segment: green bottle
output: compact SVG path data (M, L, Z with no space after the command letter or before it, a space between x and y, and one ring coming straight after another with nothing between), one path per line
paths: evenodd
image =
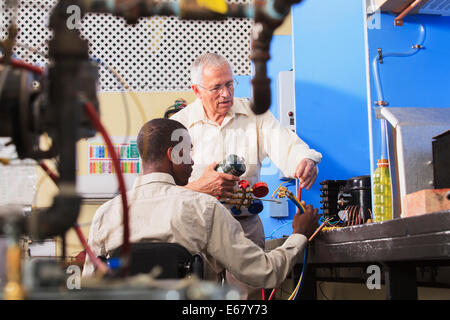
M389 163L387 159L381 159L377 161L377 168L374 173L373 181L374 193L374 222L378 222L390 220L393 218L392 211L391 182L389 168Z

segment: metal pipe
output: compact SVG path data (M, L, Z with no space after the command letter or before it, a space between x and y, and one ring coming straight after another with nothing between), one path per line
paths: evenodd
M49 56L52 63L48 71L49 84L48 99L50 116L47 120L51 136L57 137L55 143L59 158L59 175L58 184L60 192L54 199L53 205L49 209L38 211L26 218L25 225L33 239L43 239L55 236L64 235L77 221L81 205L81 197L77 194L75 169L76 165L76 143L81 134L80 124L84 114L81 103L78 98L79 92L83 92L90 97L95 94L95 77L85 75L95 71L90 68L87 41L81 39L78 31L68 29L66 23L67 17L66 8L71 5L78 5L77 0L60 0L51 13L49 26L53 31L53 37L49 44Z
M402 26L403 24L403 18L412 10L420 4L423 0L416 0L412 3L405 9L400 13L400 15L395 18L394 23L395 26Z

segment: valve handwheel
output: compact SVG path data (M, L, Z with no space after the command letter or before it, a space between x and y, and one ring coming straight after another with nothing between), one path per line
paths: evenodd
M246 190L250 185L248 181L246 180L240 180L239 183L239 187L243 189L244 190Z

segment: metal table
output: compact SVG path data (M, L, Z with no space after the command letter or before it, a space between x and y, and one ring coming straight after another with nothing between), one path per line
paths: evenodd
M359 267L374 264L380 266L383 274L386 288L387 299L417 299L416 268L420 266L450 266L450 211L444 211L418 216L391 220L385 222L339 228L320 233L309 246L307 271L305 281L298 299L316 299L315 285L316 279L316 271L320 268L349 267ZM360 279L366 278L370 275L364 274ZM295 267L294 272L300 268Z

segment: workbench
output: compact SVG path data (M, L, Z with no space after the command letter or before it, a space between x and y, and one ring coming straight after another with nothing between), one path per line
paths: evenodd
M297 298L302 299L316 299L316 280L324 275L324 270L331 270L335 268L356 268L359 272L359 279L364 283L370 275L366 270L367 266L374 265L379 266L385 286L387 299L417 299L417 267L450 267L450 211L442 211L413 217L393 219L389 221L338 228L320 232L309 246L306 273L302 289ZM297 266L294 269L294 284L297 281L301 267ZM279 246L280 241L272 243Z

